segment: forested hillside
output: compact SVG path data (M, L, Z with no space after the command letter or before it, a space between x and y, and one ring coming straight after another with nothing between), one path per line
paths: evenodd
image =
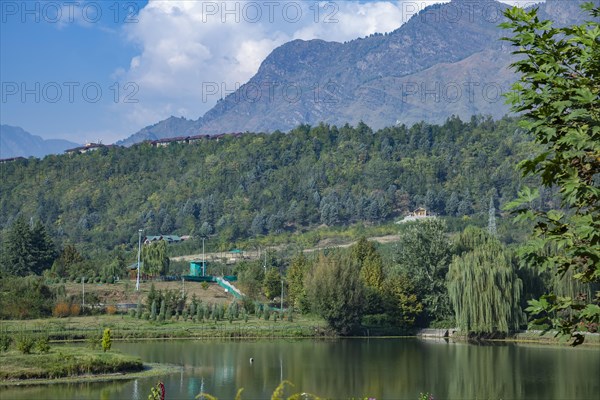
M175 144L156 148L146 143L127 148L108 148L85 154L53 156L1 164L0 201L0 224L4 232L18 215L41 220L58 242L88 243L99 249L111 249L122 243L137 243L137 229L143 227L146 234L193 234L203 230L216 235L223 244L252 236L304 229L324 224L330 226L345 225L357 222L378 223L398 218L420 205L440 215L461 216L488 212L491 196L496 207L513 198L522 183L514 165L530 153L532 144L513 119L494 120L475 116L468 123L454 117L441 126L420 123L411 127L399 126L374 132L362 123L355 127L301 126L288 133L258 134L251 133L203 140L192 144Z

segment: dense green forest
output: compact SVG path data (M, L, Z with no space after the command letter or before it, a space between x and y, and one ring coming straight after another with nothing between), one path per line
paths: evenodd
M58 244L73 243L88 249L112 250L121 245L137 245L137 229L144 228L144 234L214 235L224 250L240 239L270 234L307 230L321 225L342 226L357 223L376 224L397 219L416 207L423 206L436 214L452 216L487 215L491 197L497 208L514 197L523 183L514 166L531 151L532 143L525 133L517 128L517 121L507 118L498 121L474 116L468 123L454 117L441 126L422 123L410 127L400 126L374 132L366 125L337 127L324 125L314 127L302 126L288 133L232 135L191 144L177 144L156 148L147 143L127 148L106 148L85 154L49 156L1 164L0 201L0 226L4 233L18 216L42 221ZM541 202L550 202L553 196L542 196Z
M418 206L445 218L393 226L400 235L399 243L380 247L363 239L348 250L332 250L307 256L268 253L268 260L245 261L230 268L249 301L267 304L275 301L285 280L286 304L290 309L320 315L339 333L350 334L363 327L384 333L408 332L416 326L459 326L468 332L505 334L524 326L527 321L522 311L527 301L551 288L574 292L565 281L553 281L550 274L540 275L527 268L518 268L513 250L505 245L522 240L522 231L501 215L501 205L514 198L524 183L515 167L536 146L511 117L497 121L475 116L468 123L452 117L443 125L417 124L409 128L401 126L373 132L367 127L301 126L288 133L232 135L158 148L146 143L127 148L104 148L87 154L51 156L2 164L1 222L3 227L2 290L3 318L47 315L56 304L75 304L78 299L66 298L60 286L67 280L88 279L109 284L125 274L125 267L135 254L140 226L149 234L188 234L208 237L212 245L228 250L239 241L330 227L341 229L350 225L375 226L398 220ZM174 247L163 241L142 248L145 274L176 274L167 257ZM546 190L536 206L542 208L555 206L555 194ZM31 299L25 308L10 300L17 289ZM184 301L172 311L190 313ZM258 313L251 302L241 308ZM470 224L487 225L487 229L464 227Z

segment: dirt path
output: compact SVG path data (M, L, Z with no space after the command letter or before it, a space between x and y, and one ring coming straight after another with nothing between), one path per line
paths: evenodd
M243 251L243 255L233 255L228 252L223 252L205 253L205 259L208 261L224 261L233 263L240 260L255 260L264 255L264 250L262 253L256 250ZM323 250L329 248L346 248L351 246L357 242L353 241L348 243L338 243L333 239L323 239L315 247L303 250L305 253L309 253ZM367 239L382 244L392 243L399 240L399 235L386 235L388 236L371 237ZM202 260L202 253L175 257L170 258L173 261L183 261ZM286 246L282 245L269 248L269 250L281 250Z

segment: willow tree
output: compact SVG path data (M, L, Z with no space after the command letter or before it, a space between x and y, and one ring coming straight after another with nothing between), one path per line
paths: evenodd
M448 272L448 285L449 295L454 308L455 316L459 328L465 332L478 334L501 333L505 334L518 329L525 320L520 304L523 285L516 273L511 253L496 239L482 231L478 232L472 231L475 236L466 241L473 247L465 250L461 255L454 256ZM463 248L470 245L463 243Z
M144 245L142 250L143 272L152 275L162 275L167 274L170 262L167 253L167 243L162 240L146 245Z

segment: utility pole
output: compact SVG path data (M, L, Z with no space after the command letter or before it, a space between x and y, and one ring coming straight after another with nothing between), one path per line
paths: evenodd
M283 313L283 309L284 295L284 281L282 278L281 283L281 308L280 306L281 313Z
M138 247L137 266L137 272L136 287L136 291L139 291L140 281L140 267L141 247L141 234L143 230L144 229L139 229L138 232L139 236L138 243Z
M206 237L202 236L202 276L205 276L206 274L205 248L205 238Z
M267 267L266 269L267 257L267 252L265 249L264 258L264 265L263 263L264 271L264 272L266 276L266 271Z

